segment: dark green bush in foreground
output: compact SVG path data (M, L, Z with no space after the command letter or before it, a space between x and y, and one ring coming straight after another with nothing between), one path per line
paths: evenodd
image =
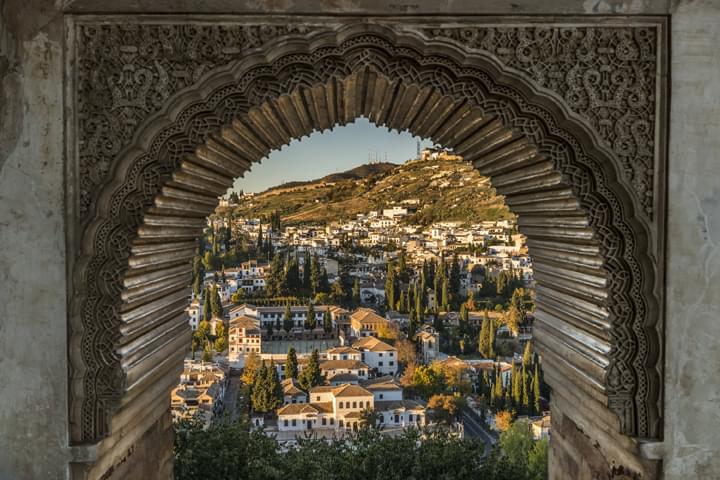
M442 434L433 434L419 442L419 433L411 431L397 437L384 436L372 429L362 431L354 436L352 443L340 441L328 442L313 440L302 440L299 446L281 453L275 440L258 431L249 431L244 424L226 424L214 426L207 430L186 423L177 425L175 444L175 479L180 480L210 479L215 480L303 479L312 480L377 480L400 479L426 480L459 479L488 480L541 480L547 477L542 469L547 466L537 459L538 451L546 454L546 445L535 449L531 441L528 446L531 450L514 448L510 456L498 449L483 458L483 444L472 440L461 440ZM526 461L529 454L534 460Z

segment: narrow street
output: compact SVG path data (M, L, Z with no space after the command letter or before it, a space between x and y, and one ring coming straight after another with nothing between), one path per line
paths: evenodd
M473 412L467 409L464 409L462 415L462 422L467 436L481 440L486 445L485 456L489 453L497 442L497 439L492 435L486 431L479 417Z
M219 420L227 418L231 423L237 421L240 414L237 408L237 402L241 383L240 378L240 370L230 369L229 374L228 386L227 386L223 403L224 407L223 413Z

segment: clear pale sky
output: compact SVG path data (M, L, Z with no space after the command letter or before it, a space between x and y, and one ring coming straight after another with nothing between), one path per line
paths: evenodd
M385 161L387 153L387 161L400 164L411 158L415 158L419 137L414 137L407 133L390 132L385 127L378 127L363 118L359 118L352 124L322 133L317 132L300 140L294 140L291 144L271 153L262 163L255 165L244 177L236 180L233 189L248 192L258 192L285 182L317 179L329 174L348 170L368 162L370 154L373 160ZM429 140L421 140L421 148L432 145Z

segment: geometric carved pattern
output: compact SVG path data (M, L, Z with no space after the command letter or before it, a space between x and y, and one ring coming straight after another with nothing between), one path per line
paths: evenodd
M654 177L657 56L657 26L577 27L514 26L506 27L405 28L418 31L428 38L455 41L471 49L491 53L506 65L528 73L536 83L561 95L570 109L586 118L622 161L624 175L633 185L646 214L652 218ZM196 82L206 72L217 66L229 63L247 52L280 38L291 38L328 29L320 26L224 25L97 24L81 27L78 38L78 73L80 153L79 213L84 219L92 207L92 199L106 178L112 160L130 139L143 119L159 110L170 95Z
M290 41L269 43L255 55L218 67L193 87L158 104L141 101L156 90L158 77L149 82L127 56L140 52L119 41L103 44L110 50L93 50L93 59L107 55L106 65L127 65L129 90L121 90L114 98L134 99L130 108L120 101L107 118L124 118L140 126L133 142L123 136L115 157L109 156L93 187L94 212L83 235L83 252L75 270L76 301L71 322L71 417L78 428L74 441L92 441L108 434L111 416L139 393L158 360L152 356L161 350L171 364L174 342L187 341L184 315L190 258L205 215L213 209L217 198L244 169L293 138L355 120L348 112L367 116L377 123L423 135L455 149L490 178L516 213L534 256L538 289L538 341L558 370L564 360L571 369L570 383L605 402L618 416L622 433L643 437L658 437L660 413L659 343L657 325L658 300L654 295L655 260L648 252L649 222L617 155L603 146L603 137L578 117L571 117L559 98L542 92L533 81L506 68L491 54L387 28L362 24L322 33L312 29ZM142 44L182 56L173 45L182 44L185 26L164 24L117 28L144 39ZM80 25L78 36L87 42L105 28L116 39L110 26ZM81 48L77 65L88 69L90 52ZM122 76L118 71L97 88L118 84ZM78 98L88 94L89 83L80 81ZM438 124L423 123L424 118L438 118ZM145 85L139 94L131 88L138 83ZM430 115L422 113L431 108L443 108ZM349 110L358 101L364 106Z
M622 161L623 173L633 185L646 214L652 217L655 145L656 88L658 27L609 27L603 24L602 28L594 27L552 28L544 27L426 28L421 30L429 39L449 39L474 49L480 49L495 55L506 65L528 73L537 84L558 93L572 110L586 118Z

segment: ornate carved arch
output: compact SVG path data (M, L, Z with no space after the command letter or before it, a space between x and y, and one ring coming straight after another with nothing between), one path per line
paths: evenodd
M132 141L113 161L111 179L104 185L82 238L82 255L76 265L74 278L76 294L71 322L71 413L74 441L87 442L104 437L170 388L156 380L172 378L190 335L183 313L189 289L189 264L206 215L214 209L219 194L256 161L295 138L364 116L379 124L431 138L460 153L490 179L518 216L535 260L538 288L538 340L547 361L548 378L557 386L563 377L582 398L607 405L620 421L599 414L600 421L630 436L655 437L659 436L659 342L656 328L658 305L653 289L656 266L648 248L650 228L617 156L603 145L595 129L568 108L560 97L486 53L392 29L363 24L332 31L310 31L297 38L273 42L204 76L196 85L173 96L160 112L143 121Z

